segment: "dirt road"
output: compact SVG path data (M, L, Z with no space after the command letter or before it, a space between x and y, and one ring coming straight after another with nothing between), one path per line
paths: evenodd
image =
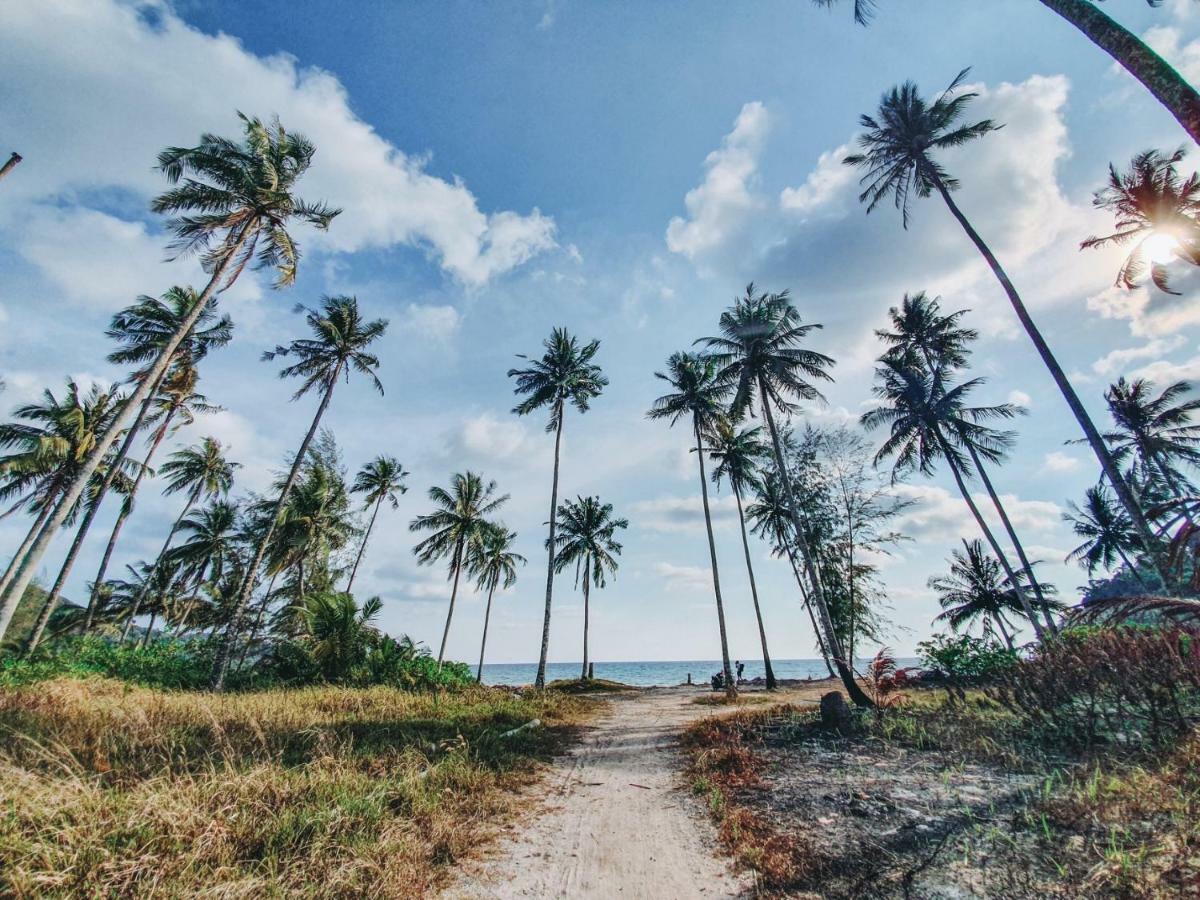
M658 900L739 897L749 891L750 880L732 873L715 852L713 827L699 802L680 789L680 764L673 740L689 721L715 711L691 701L703 693L676 689L652 689L613 697L610 708L570 754L557 761L545 783L545 797L517 821L512 835L501 841L495 852L443 895L450 900L479 900L483 898L651 898Z

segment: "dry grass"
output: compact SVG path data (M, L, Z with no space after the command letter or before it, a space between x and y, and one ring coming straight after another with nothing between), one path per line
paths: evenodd
M513 789L533 777L537 760L547 757L592 707L587 700L551 693L515 696L486 688L458 694L415 694L382 688L359 690L328 688L222 695L165 693L107 681L61 680L0 692L0 896L99 896L423 896L439 884L455 860L471 852L488 830L514 809ZM502 733L535 717L547 725L504 738Z

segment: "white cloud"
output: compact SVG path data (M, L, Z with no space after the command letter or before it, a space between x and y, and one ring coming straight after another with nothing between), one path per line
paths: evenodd
M664 562L654 564L654 571L666 581L667 590L674 591L712 591L712 580L711 569L692 566L682 566Z
M1044 457L1043 464L1046 471L1057 473L1064 473L1078 470L1082 464L1079 458L1059 451L1054 451L1047 453Z
M468 451L489 459L505 459L510 458L528 446L528 431L521 422L514 420L501 420L491 413L484 413L463 421L460 438L462 446Z
M739 230L749 217L762 208L763 200L751 191L757 179L758 157L769 127L769 115L762 102L752 101L743 106L730 133L725 136L719 149L712 151L705 160L706 175L703 182L688 192L684 199L688 217L673 217L668 225L666 239L669 250L694 259L725 244L732 234Z
M1130 373L1130 377L1148 379L1161 387L1176 381L1183 380L1195 382L1200 380L1200 356L1194 356L1190 359L1177 363L1173 363L1166 360L1159 360L1142 367L1135 371Z
M1007 401L1008 403L1027 408L1032 405L1032 397L1027 393L1020 390L1013 390L1008 394Z
M893 489L897 496L917 502L897 521L897 530L918 540L942 540L979 536L979 528L966 504L958 493L932 484L898 484ZM1061 524L1061 508L1053 502L1037 500L1023 500L1014 495L1000 493L999 497L1015 529L1020 534L1026 531L1044 532L1056 530ZM1002 526L988 496L984 493L972 493L972 498L986 521L999 540L1004 541Z
M633 505L632 522L641 527L663 532L686 531L702 531L704 527L703 505L701 496L689 497L664 497L638 502ZM727 497L709 495L710 514L714 528L724 527L736 521L737 511L735 498L731 495Z
M815 168L808 176L804 184L797 188L785 187L780 194L780 208L795 213L806 214L831 203L835 198L846 195L848 186L855 182L854 172L841 161L852 151L850 144L844 144L833 150L822 153Z
M1177 349L1187 341L1182 335L1174 335L1168 338L1156 339L1138 347L1121 348L1111 351L1092 364L1092 370L1098 375L1106 378L1125 374L1129 363L1136 360L1158 357Z
M1181 29L1171 26L1156 26L1147 30L1142 37L1146 43L1173 66L1190 82L1194 83L1200 80L1200 41L1184 42Z
M414 334L426 340L442 343L448 342L458 331L461 325L462 317L455 307L448 305L438 305L410 303L406 306L397 322L400 331Z
M1089 296L1086 302L1087 307L1107 319L1126 320L1133 336L1153 338L1176 334L1181 329L1200 323L1200 272L1190 267L1172 274L1172 289L1181 292L1178 297L1146 286L1130 290L1113 285L1100 292Z
M163 2L134 5L105 0L49 0L8 9L0 41L8 91L24 100L8 110L7 129L23 136L21 177L8 180L3 218L11 231L27 220L31 206L102 189L130 194L142 202L166 184L151 166L159 149L197 140L201 131L236 134L235 109L266 116L277 112L287 127L306 134L319 150L299 193L310 199L323 199L345 210L327 235L301 234L301 240L340 251L404 244L424 249L439 265L466 285L480 285L555 245L555 222L535 209L525 215L510 211L484 213L462 180L438 177L429 172L430 157L401 151L354 114L344 87L330 72L303 66L290 55L256 56L229 35L208 35L186 24Z

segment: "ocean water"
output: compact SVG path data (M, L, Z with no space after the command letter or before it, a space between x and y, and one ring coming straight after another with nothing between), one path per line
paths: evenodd
M682 661L595 662L595 677L638 686L667 686L685 683L689 673L695 683L707 683L713 674L721 670L721 662L714 660ZM536 675L537 663L504 663L500 664L485 664L483 668L483 683L491 685L500 684L518 686L532 683ZM772 659L773 670L778 679L819 679L829 677L822 659ZM547 667L547 681L578 678L581 671L581 662L568 663L549 663ZM746 659L743 677L749 679L764 676L763 661ZM899 666L916 666L916 659L897 659ZM862 660L855 666L861 673L865 668L869 660Z

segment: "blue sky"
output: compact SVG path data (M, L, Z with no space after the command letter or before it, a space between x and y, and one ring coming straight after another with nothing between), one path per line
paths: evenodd
M875 329L906 289L938 292L984 333L975 363L990 382L981 399L1017 399L1030 407L1013 460L995 477L1025 538L1066 593L1084 578L1059 562L1072 544L1059 514L1094 477L1061 403L998 290L942 207L921 201L907 233L889 208L864 217L850 172L839 162L862 114L889 85L910 77L931 93L971 64L977 112L1007 123L1004 130L945 160L964 182L960 203L1002 257L1092 409L1116 375L1200 376L1195 279L1180 272L1181 299L1113 289L1114 255L1077 252L1078 241L1108 224L1089 204L1107 166L1149 146L1173 148L1185 139L1172 119L1106 57L1034 0L968 4L923 0L886 3L870 29L802 2L662 4L536 0L495 3L179 2L173 5L57 0L10 10L0 41L0 135L26 159L0 189L0 366L10 407L65 379L114 380L102 331L110 314L139 295L201 280L194 262L163 263L163 224L145 211L163 181L152 169L156 151L207 132L236 133L235 110L281 119L316 142L319 156L302 193L346 208L327 236L299 233L306 254L297 286L280 295L247 275L222 303L238 324L234 343L204 364L203 391L226 411L204 419L178 439L213 434L230 443L246 488L262 488L305 431L312 402L294 403L260 351L301 333L291 306L331 293L356 293L365 312L389 318L380 399L361 383L339 386L329 418L352 469L381 451L398 455L413 473L399 512L382 514L359 583L385 600L384 627L437 644L448 592L443 573L414 566L407 520L425 510L425 489L470 466L513 495L503 514L530 560L516 588L499 600L489 645L495 662L536 658L551 445L539 421L516 419L506 369L558 324L603 343L599 359L613 384L588 415L567 420L562 491L600 494L631 520L621 574L593 602L594 659L714 658L718 647L695 473L685 434L644 420L665 356L714 330L718 313L747 281L792 290L806 319L824 324L812 346L840 360L826 406L805 413L823 424L856 418L869 398ZM903 525L914 539L885 567L895 648L906 653L927 634L937 604L923 584L972 525L948 478L898 487L918 502ZM1200 73L1200 8L1186 0L1152 11L1140 0L1111 0L1105 7L1196 78ZM812 656L812 638L784 566L758 546L755 558L774 655ZM719 497L717 534L734 656L754 657L757 642L730 497ZM131 521L121 563L154 553L177 503L149 491ZM581 606L568 578L558 588L551 658L578 659ZM468 595L457 613L449 652L474 658L483 601ZM102 516L67 592L77 597L95 569L110 517ZM19 523L4 520L0 541L15 546Z

